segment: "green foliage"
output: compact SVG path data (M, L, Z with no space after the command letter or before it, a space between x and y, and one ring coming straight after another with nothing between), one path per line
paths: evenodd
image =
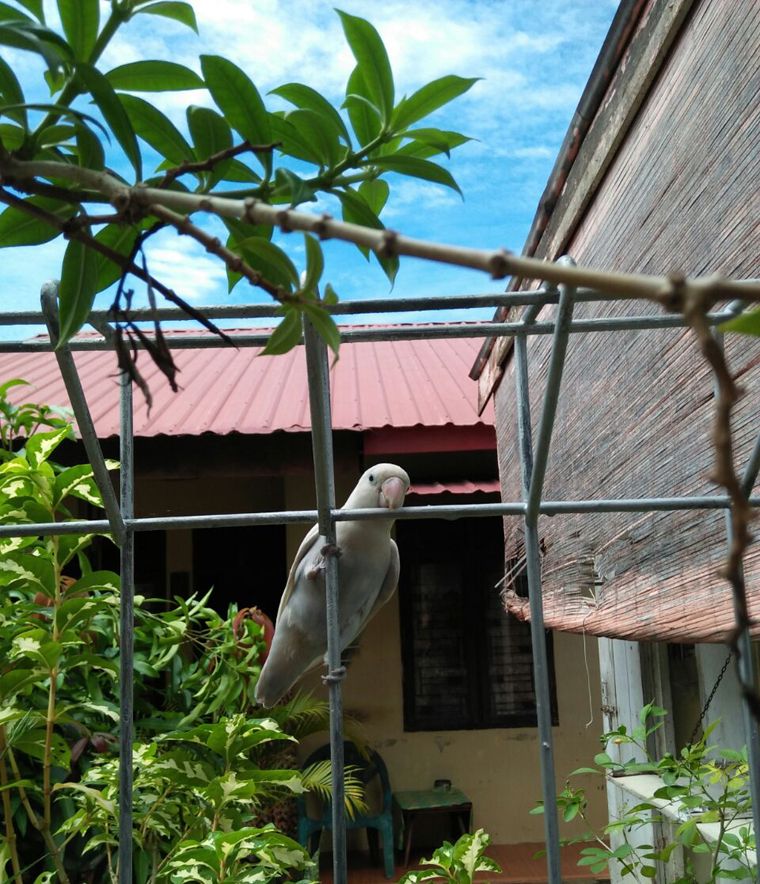
M121 27L141 14L162 17L168 25L198 29L191 3L112 0L109 15L101 21L99 0L58 0L62 34L45 22L41 1L0 3L0 44L40 55L48 66L44 77L51 100L47 105L29 103L27 94L40 94L40 84L20 82L9 65L0 61L0 164L19 161L28 165L31 197L0 214L0 247L39 244L61 235L60 224L76 215L79 235L69 243L61 276L60 309L63 344L82 326L97 293L120 277L125 267L89 250L93 236L100 241L113 225L87 224L91 203L99 197L110 212L110 194L84 172L131 167L134 184L143 179L143 167L152 166L145 182L153 186L255 199L291 207L326 196L340 203L344 220L382 230L381 212L390 197L386 174L408 176L460 191L455 179L439 160L470 139L461 134L424 125L410 129L470 89L476 81L452 75L436 79L397 101L392 69L380 35L367 20L337 10L355 64L339 108L310 86L292 81L270 91L291 108L272 111L249 74L225 57L203 54L199 60L200 73L170 61L146 59L106 69L99 60ZM304 283L282 246L272 242L272 230L236 222L225 245L253 271L241 274L239 262L227 260L230 290L245 277L281 302L282 321L265 353L281 353L299 343L302 317L308 316L329 346L337 353L339 333L318 292L324 265L320 240L308 237ZM208 106L188 106L184 133L152 104L132 93L163 93L186 89L205 90ZM115 250L122 262L145 225L139 213L124 213L116 225L129 247ZM41 160L81 169L89 197L82 203L82 187L34 165ZM375 256L392 284L398 269L398 257L386 253ZM57 185L53 196L46 183Z
M441 881L453 884L472 884L475 874L479 872L501 872L500 866L484 854L490 842L490 837L480 828L474 833L463 834L454 845L446 841L436 850L431 858L421 860L420 864L429 868L408 872L399 880L399 884L415 884L426 881Z
M300 696L263 719L253 697L264 644L261 626L232 608L224 618L207 606L208 597L154 601L135 598L135 725L133 794L135 877L136 882L233 881L315 881L316 870L306 850L274 827L254 824L261 809L275 800L313 789L324 795L330 770L316 768L303 772L270 764L279 747L295 744L295 737L325 726L325 706ZM25 538L0 538L0 798L4 823L0 837L0 876L5 880L56 880L63 883L85 880L115 881L118 872L119 774L119 576L113 572L92 570L86 554L93 536L45 536L33 533ZM72 432L68 420L52 409L35 405L10 405L7 392L26 382L16 378L0 386L0 523L64 522L77 516L70 506L78 500L102 507L90 465L58 466L51 458ZM361 784L348 774L346 782L347 807L362 807Z
M640 710L638 726L631 731L624 725L602 736L602 746L630 747L636 751L627 761L616 761L605 750L594 757L595 767L583 767L572 772L570 776L590 774L611 774L617 777L640 774L654 774L663 782L649 800L641 800L625 807L620 817L609 822L600 833L591 831L573 841L594 841L582 850L579 865L588 867L593 875L603 871L614 862L623 877L630 875L636 879L657 877L659 865L668 863L675 851L685 847L686 876L678 884L694 881L691 854L708 854L710 859L710 880L756 880L755 837L744 820L750 817L752 809L746 752L714 747L707 742L716 724L709 726L700 740L683 748L677 756L669 754L657 760L649 754L646 740L662 726L667 711L650 703ZM586 815L587 801L585 789L571 785L570 780L556 798L563 821L568 822L578 817L588 824ZM639 843L634 833L664 819L677 820L672 840L659 847ZM698 829L698 823L718 823L718 836L714 843L704 841ZM623 842L613 848L608 842L611 835ZM540 802L530 813L544 813ZM645 761L636 761L634 757L644 757Z
M760 336L760 310L754 309L741 314L728 322L724 323L720 326L720 331L730 331L748 334L754 336Z

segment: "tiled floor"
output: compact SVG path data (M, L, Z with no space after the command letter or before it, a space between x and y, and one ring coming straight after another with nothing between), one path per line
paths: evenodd
M494 884L539 884L546 881L546 861L544 857L534 858L535 853L543 848L543 843L524 843L509 845L491 845L486 854L500 864L503 870L501 874L481 873L475 881ZM368 854L349 854L348 875L349 884L387 884L383 869L370 863ZM609 880L608 874L590 878L588 871L576 865L582 845L562 847L562 881L584 881ZM332 884L331 854L324 854L321 884ZM397 863L394 881L398 880L406 870ZM410 868L417 868L414 856L410 860Z

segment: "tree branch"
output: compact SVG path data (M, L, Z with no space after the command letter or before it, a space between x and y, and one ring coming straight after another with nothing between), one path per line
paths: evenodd
M722 300L739 299L760 304L760 283L730 280L717 276L692 279L611 272L578 266L561 265L539 259L515 255L505 250L484 250L436 243L404 236L389 230L376 230L318 215L274 207L253 198L238 200L217 196L165 190L137 185L131 188L107 173L49 161L24 161L0 159L0 172L16 181L38 177L70 180L87 189L101 191L119 212L146 213L154 203L185 215L200 211L252 223L279 227L284 231L302 230L326 239L334 238L370 248L381 256L404 255L487 272L495 279L517 276L579 287L589 287L617 297L649 300L671 311L680 309L673 293L677 286L680 296L701 296L708 307Z
M250 151L256 154L263 153L272 153L276 147L280 146L282 142L275 142L268 144L253 145L247 140L240 144L217 152L204 160L195 162L191 161L186 161L181 164L166 171L165 175L157 185L158 188L166 188L175 180L183 174L210 171L217 165L225 160L233 158L239 155Z
M723 349L706 321L706 314L709 308L704 297L693 296L684 298L683 314L695 334L703 355L713 372L717 390L713 428L714 467L711 479L726 489L731 503L731 543L722 575L728 582L733 593L736 624L726 641L738 662L742 655L740 639L742 633L751 626L747 602L743 563L744 555L752 539L749 529L752 511L735 468L731 422L732 410L742 393L735 383L728 366ZM755 719L760 722L760 696L755 685L745 683L739 667L740 687Z
M221 243L220 239L203 230L191 222L187 216L178 214L160 205L152 204L149 209L151 214L174 227L180 232L191 237L205 247L206 251L219 257L230 270L239 273L253 285L263 289L274 299L282 303L293 299L287 291L267 280L241 257Z

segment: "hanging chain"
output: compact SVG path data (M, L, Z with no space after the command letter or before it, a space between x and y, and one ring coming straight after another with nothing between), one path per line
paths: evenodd
M733 656L733 651L729 651L728 655L716 679L715 683L704 704L689 741L690 746L696 741L699 730L701 729L706 715L711 703L726 672Z

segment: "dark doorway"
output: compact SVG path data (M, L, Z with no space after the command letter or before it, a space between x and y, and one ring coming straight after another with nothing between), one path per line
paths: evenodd
M283 525L203 529L193 531L193 590L201 595L213 587L209 604L222 615L226 615L230 604L235 603L239 608L257 606L274 620L287 577L286 546L286 531Z

